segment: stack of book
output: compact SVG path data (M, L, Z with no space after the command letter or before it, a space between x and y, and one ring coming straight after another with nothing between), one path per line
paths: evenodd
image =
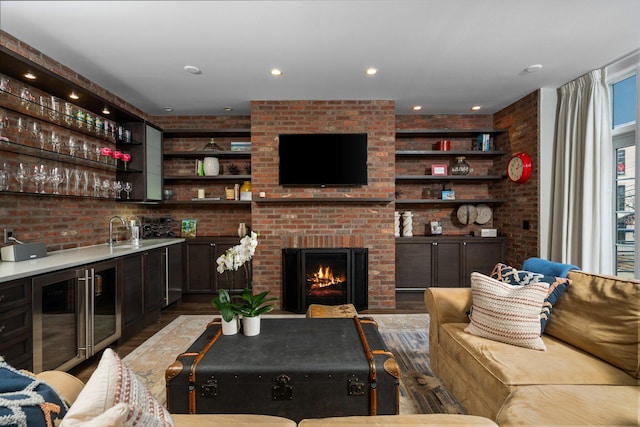
M236 142L231 142L231 151L251 151L251 142L245 141L240 141Z

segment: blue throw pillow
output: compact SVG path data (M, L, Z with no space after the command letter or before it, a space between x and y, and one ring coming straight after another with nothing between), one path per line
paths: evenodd
M519 270L513 267L498 262L491 274L491 278L513 285L526 285L538 282L550 283L548 294L542 306L540 315L541 331L542 335L552 311L554 305L565 291L567 287L570 283L570 279L551 276L524 270Z
M45 383L10 366L0 356L0 423L4 426L15 426L44 427L56 425L55 420L61 420L65 415L68 408L55 390Z

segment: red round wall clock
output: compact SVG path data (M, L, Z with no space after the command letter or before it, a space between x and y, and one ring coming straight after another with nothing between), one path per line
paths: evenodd
M528 154L522 152L513 155L509 160L507 164L507 175L510 180L517 183L523 183L527 181L530 177L532 172L532 163L531 159Z

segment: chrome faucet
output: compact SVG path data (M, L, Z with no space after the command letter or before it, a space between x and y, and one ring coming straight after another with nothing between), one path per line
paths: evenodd
M113 244L118 240L113 238L113 219L117 219L121 222L123 226L126 226L125 222L123 218L119 216L112 216L109 220L109 246L113 246Z

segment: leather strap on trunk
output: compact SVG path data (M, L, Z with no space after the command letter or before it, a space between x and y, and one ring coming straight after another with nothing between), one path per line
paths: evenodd
M370 399L370 415L372 416L377 415L377 371L373 352L372 352L365 335L359 318L355 315L354 320L355 324L366 357L369 364Z
M189 373L189 414L196 414L196 383L196 373L197 367L202 359L213 345L218 339L222 334L222 327L220 326L216 333L196 356L193 361L190 368ZM209 324L208 327L215 323L215 321Z

